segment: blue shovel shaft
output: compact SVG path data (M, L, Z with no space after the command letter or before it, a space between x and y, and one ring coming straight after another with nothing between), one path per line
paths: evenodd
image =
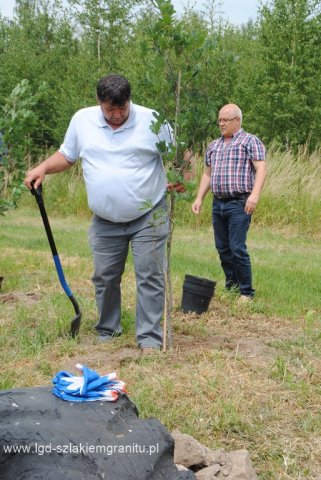
M53 254L53 258L60 283L63 289L67 295L69 297L73 296L72 292L67 283L65 279L61 263L58 254L54 255Z

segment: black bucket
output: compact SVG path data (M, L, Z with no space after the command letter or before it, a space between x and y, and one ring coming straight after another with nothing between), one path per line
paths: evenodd
M185 275L183 287L182 303L181 308L184 313L193 312L200 314L206 312L209 306L210 302L215 290L216 282L203 278L190 275Z

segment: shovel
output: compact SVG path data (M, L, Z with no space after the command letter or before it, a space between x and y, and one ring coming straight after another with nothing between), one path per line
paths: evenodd
M42 218L51 250L56 269L59 279L61 285L66 294L73 305L76 315L71 322L71 328L70 333L73 339L78 335L80 327L82 313L76 300L74 296L65 279L62 267L55 244L51 229L45 208L42 193L42 189L41 184L36 190L32 183L31 193L35 196Z

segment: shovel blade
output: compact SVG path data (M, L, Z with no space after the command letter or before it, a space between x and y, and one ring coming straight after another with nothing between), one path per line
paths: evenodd
M71 327L70 334L72 338L74 338L78 335L80 327L81 321L82 313L79 307L78 303L73 295L72 294L69 298L73 305L76 315L72 321L71 323Z
M82 314L80 311L74 318L71 323L71 327L70 332L72 338L74 338L78 335L80 327Z

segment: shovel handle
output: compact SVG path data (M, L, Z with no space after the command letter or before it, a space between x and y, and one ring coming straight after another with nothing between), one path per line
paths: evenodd
M34 182L35 184L34 180L31 184L31 193L35 196L41 215L46 232L49 243L53 257L58 256L58 254L54 239L52 233L47 214L45 208L42 193L42 185L40 184L35 190L34 186Z
M37 188L37 189L34 187L35 181L34 179L31 183L31 190L30 190L33 196L34 195L37 199L37 197L42 198L42 184L40 184Z
M78 304L73 294L66 281L58 253L56 247L49 222L47 214L45 208L42 193L42 188L41 183L36 190L34 187L34 180L31 184L31 193L35 196L41 215L51 250L54 262L60 283L63 289L67 295L73 306L75 311L76 315L71 324L71 335L74 339L78 335L81 319L82 314Z
M47 214L45 208L42 193L42 188L40 184L36 190L34 187L34 181L32 184L31 193L35 196L42 218L51 250L59 280L63 289L69 298L73 296L72 292L67 283L65 279L64 274L60 260L55 243L49 222Z

